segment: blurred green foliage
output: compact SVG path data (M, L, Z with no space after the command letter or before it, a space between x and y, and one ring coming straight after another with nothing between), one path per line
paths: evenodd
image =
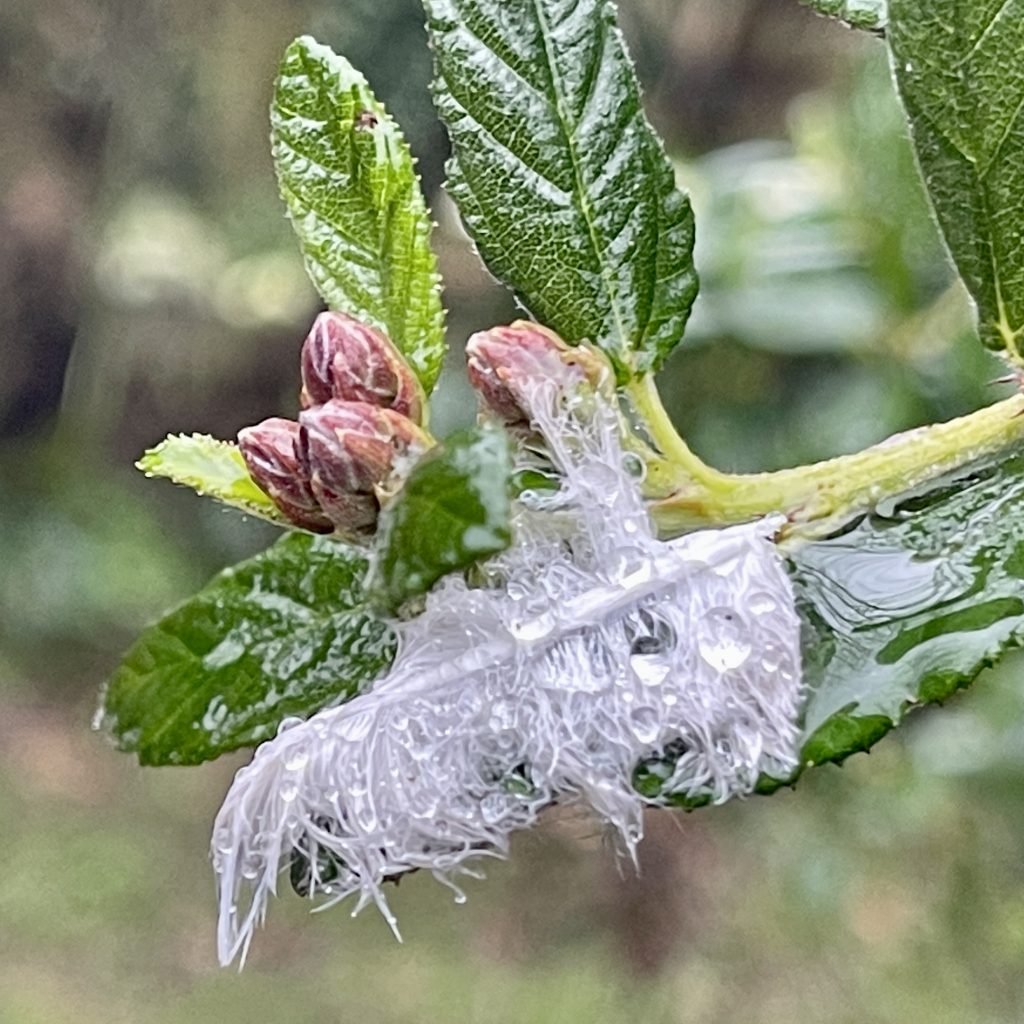
M948 264L916 172L904 122L879 47L847 70L840 89L801 96L788 106L788 140L756 140L714 151L680 167L680 175L694 192L698 221L698 262L703 284L686 346L661 377L663 391L685 437L714 464L737 470L757 470L809 462L865 447L897 431L962 414L1000 396L988 382L1005 371L978 343L966 294Z
M473 418L457 351L470 330L512 318L512 305L481 270L438 187L446 147L425 90L430 68L418 0L181 0L168 4L88 0L8 0L0 10L0 331L5 339L0 417L0 1019L17 1024L287 1020L594 1022L873 1021L1018 1022L1024 1009L1024 732L1018 661L1010 660L945 709L924 713L870 756L809 775L795 791L683 817L652 815L639 880L578 833L594 826L555 820L540 835L520 837L515 857L455 908L439 888L412 877L395 896L407 943L399 948L375 917L309 916L289 897L241 977L214 969L212 888L205 843L231 766L145 771L88 732L95 688L134 631L216 569L264 546L273 532L127 469L142 449L173 429L231 436L241 425L295 407L298 346L317 307L276 195L265 121L275 67L287 41L301 32L317 33L360 67L410 137L434 209L453 347L431 421L440 434ZM960 413L998 396L985 382L999 371L977 342L919 190L886 68L872 42L781 0L623 0L623 21L648 89L648 107L694 196L703 287L688 339L663 372L667 405L700 454L726 469L781 466L855 449L897 430Z

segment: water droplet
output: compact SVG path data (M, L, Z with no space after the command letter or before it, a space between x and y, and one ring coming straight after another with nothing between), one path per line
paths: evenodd
M634 546L622 546L613 551L609 560L609 577L616 582L624 586L633 586L642 583L651 578L652 572L652 565L650 559L642 548Z
M733 577L739 570L744 556L738 552L729 552L727 548L725 552L716 552L713 558L719 560L712 560L709 565L709 569L716 575L725 578Z
M509 630L514 637L521 642L528 643L536 642L543 639L552 633L556 624L554 616L549 611L542 614L520 620L514 620L509 625Z
M308 753L304 750L300 749L292 752L284 759L283 764L284 768L288 771L300 771L305 767L309 759Z
M761 659L761 664L764 669L769 672L773 672L778 669L784 659L784 652L777 644L769 644L764 647Z
M647 466L644 460L637 454L633 452L627 452L623 457L622 461L623 467L629 476L636 481L641 482L646 478L647 472Z
M303 719L296 716L289 716L282 719L277 730L277 736L299 725L303 724Z
M750 595L747 604L751 612L756 615L769 615L776 611L778 604L777 600L769 593L765 591L757 591Z
M281 800L286 803L291 803L297 797L298 791L298 786L293 782L288 781L281 785L279 792Z
M630 656L630 664L633 671L640 682L647 686L659 686L664 682L670 671L670 663L661 653L637 653Z
M635 708L631 713L630 718L631 730L638 741L644 744L652 744L658 739L661 729L660 718L656 709L648 706Z
M660 615L643 608L639 613L632 630L631 641L631 655L648 655L671 652L676 648L678 641L674 627Z
M752 649L742 630L740 621L736 613L730 608L718 607L710 610L705 614L698 627L699 633L697 647L702 658L714 669L719 672L727 672L741 667L748 659Z

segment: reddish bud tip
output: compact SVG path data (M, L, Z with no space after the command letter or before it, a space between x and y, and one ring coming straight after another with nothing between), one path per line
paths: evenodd
M334 399L351 402L359 402L393 410L418 424L423 420L424 394L420 383L400 352L382 333L342 313L326 312L318 316L303 346L301 360L303 387L301 398L303 408L318 405Z
M510 425L527 424L530 420L527 391L529 383L541 380L551 380L566 392L587 382L596 389L611 380L611 370L605 358L592 349L569 346L551 330L530 322L518 321L508 326L500 326L473 335L467 344L468 376L486 407Z
M364 533L373 528L379 509L378 493L385 486L399 456L418 453L430 446L430 437L408 418L392 410L368 403L335 399L301 412L298 453L319 505L340 531L352 534Z
M272 499L279 509L295 524L311 531L320 533L331 532L333 526L320 509L309 480L298 458L299 423L281 418L270 418L259 424L242 429L238 434L238 446L252 478Z

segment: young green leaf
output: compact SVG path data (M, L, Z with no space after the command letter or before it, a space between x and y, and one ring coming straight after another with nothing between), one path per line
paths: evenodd
M837 18L854 27L884 34L888 21L888 0L801 0L802 3L824 15Z
M236 445L206 435L170 435L153 449L148 449L136 464L147 476L164 478L193 489L202 495L208 495L245 513L267 520L279 526L294 528L264 491L254 482Z
M368 589L392 607L428 590L443 575L461 570L506 548L511 541L510 521L510 485L511 465L508 439L504 432L491 428L481 428L457 433L421 458L407 478L400 493L385 508L380 519L378 552Z
M889 36L897 82L908 114L920 164L941 228L952 255L978 307L982 342L1022 364L1024 356L1024 128L1024 0L891 0Z
M142 765L195 764L271 737L285 716L304 716L355 695L388 667L394 655L394 639L389 626L363 605L362 584L367 562L361 555L340 542L294 533L254 558L221 572L208 586L141 634L107 685L99 718L122 750L136 752Z
M643 113L638 84L608 0L424 0L436 62L435 99L452 141L449 189L487 265L540 321L572 343L587 339L605 349L622 377L656 368L679 341L698 288L692 257L694 223L688 198L675 187L673 168Z
M408 147L397 126L371 91L364 77L342 58L307 36L295 40L285 52L271 110L272 144L280 189L301 244L308 272L328 305L384 331L405 355L428 391L436 380L444 352L444 322L436 260L430 248L430 220Z

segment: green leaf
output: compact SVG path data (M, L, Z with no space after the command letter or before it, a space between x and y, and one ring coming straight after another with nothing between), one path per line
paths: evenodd
M891 0L889 34L896 77L910 122L921 167L946 243L978 307L982 342L1022 363L1021 343L1024 338L1024 55L1024 0Z
M821 14L839 19L857 28L883 33L888 24L888 0L800 0L804 4L812 8Z
M503 431L493 428L480 428L457 433L422 457L407 478L400 493L384 508L379 525L377 558L368 588L392 608L426 591L444 575L464 569L508 547L511 541L510 516L510 489L511 461L508 438Z
M253 480L236 445L205 435L170 435L155 448L147 450L135 465L149 477L161 477L191 488L200 494L210 496L243 512L291 529L296 528L278 509L272 500Z
M1024 454L1017 452L998 462L983 464L920 493L887 504L840 535L802 547L793 555L793 580L806 617L805 672L811 693L806 710L804 759L809 762L836 761L871 745L916 704L943 701L1024 639Z
M389 666L396 649L390 627L363 604L362 582L366 569L366 558L341 543L304 534L291 534L256 557L223 571L207 587L141 634L107 685L99 718L122 750L136 752L142 765L195 764L271 737L285 716L304 716L355 695Z
M675 187L673 168L643 113L638 83L607 0L424 0L436 63L435 100L452 139L449 189L490 270L512 289L534 317L573 343L587 338L607 351L622 377L656 368L680 339L698 287L692 256L694 225L689 199Z
M371 91L364 77L344 59L307 36L294 40L285 53L271 109L272 145L280 189L300 241L310 277L328 305L383 330L405 355L428 391L436 380L444 353L444 320L436 261L429 244L431 223L408 146L393 120Z

